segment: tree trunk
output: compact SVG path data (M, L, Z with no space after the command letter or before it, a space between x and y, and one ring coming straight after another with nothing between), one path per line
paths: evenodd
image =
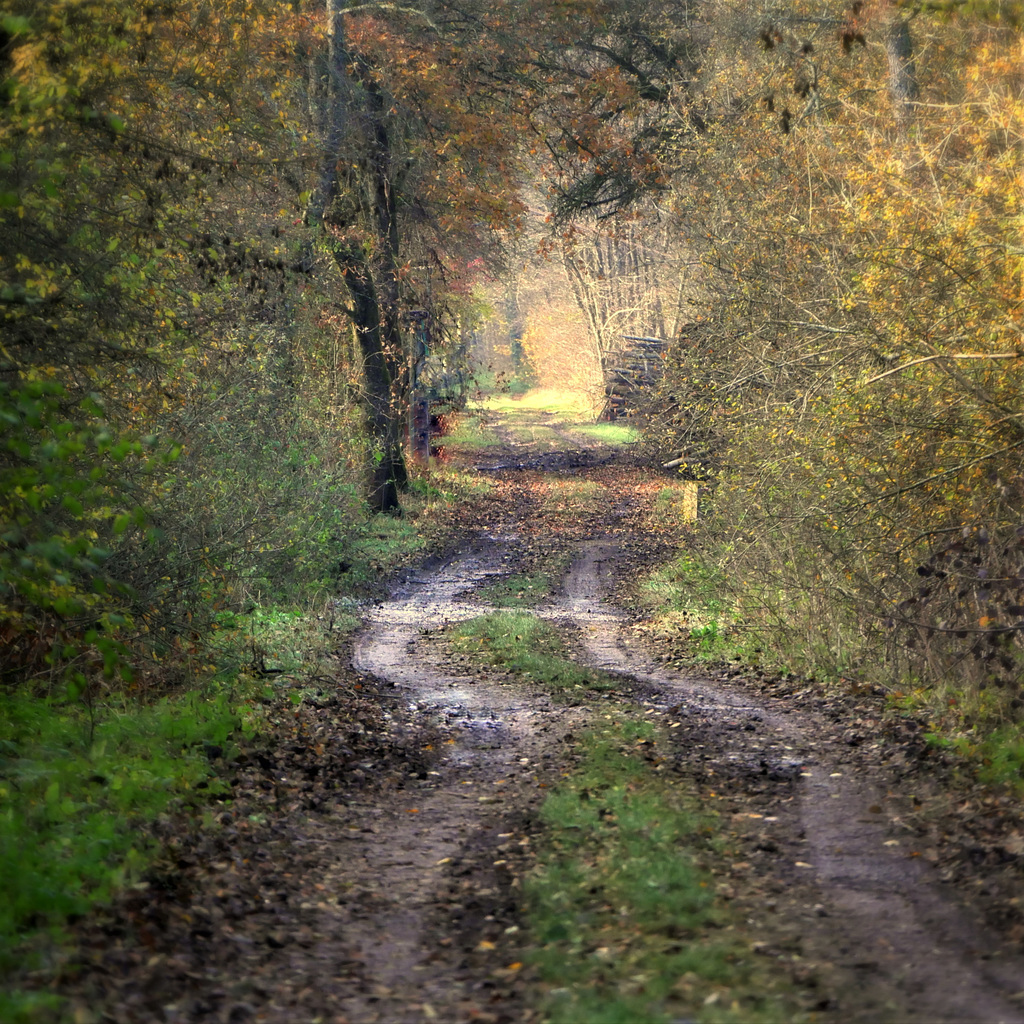
M366 390L365 403L368 431L376 446L372 456L369 504L376 513L402 513L398 490L408 484L408 477L402 449L401 420L394 412L392 397L392 377L384 347L380 304L371 269L360 251L340 248L334 251L335 260L344 277L352 302L352 315L361 352Z
M894 106L897 125L902 132L909 127L913 117L913 104L919 94L916 72L916 65L913 54L913 45L908 22L897 14L890 20L885 32L884 42L889 68L889 87Z
M312 97L322 105L320 122L324 143L323 161L307 214L307 222L314 232L329 227L334 229L332 253L351 299L350 315L356 330L363 365L367 429L374 444L368 500L375 512L401 512L398 492L409 484L402 446L403 415L408 386L400 323L398 272L399 236L391 168L390 141L384 119L387 107L366 66L364 83L353 82L350 70L351 56L344 41L344 0L327 0L329 34L326 64L314 65ZM343 192L337 169L343 152L353 146L364 154L359 166L361 199ZM364 245L368 233L372 238L371 246ZM367 248L376 253L372 261Z

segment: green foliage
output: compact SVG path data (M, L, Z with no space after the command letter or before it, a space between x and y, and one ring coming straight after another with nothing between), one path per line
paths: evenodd
M454 627L449 630L453 648L481 662L507 670L551 689L559 699L577 701L585 690L613 690L616 682L608 675L579 665L567 658L564 642L556 629L548 623L527 613L516 611L503 611L477 617Z
M969 733L950 734L949 727L940 732L929 732L924 736L931 746L953 752L961 759L963 767L984 783L1005 788L1018 795L1024 794L1024 727L1019 722Z
M5 678L65 679L90 703L116 682L111 676L143 665L146 684L179 685L203 670L202 651L221 611L334 586L346 537L366 519L358 501L366 444L348 389L350 370L331 325L318 321L318 295L301 294L295 261L301 242L293 224L303 205L278 179L273 155L295 151L293 67L278 17L292 22L289 11L231 0L215 9L186 0L158 13L115 0L84 13L74 0L13 1L5 24L4 103L0 111L0 318L2 328L0 412L7 428L0 458L0 602Z
M704 268L699 287L689 270L679 287L691 317L668 355L652 432L688 475L708 478L700 542L704 556L720 570L720 636L742 623L744 646L820 680L856 680L898 691L925 690L921 705L969 707L991 728L1024 713L1020 575L1021 425L1019 190L1023 109L1018 86L1020 31L986 25L986 4L909 4L919 16L902 22L920 85L935 102L901 107L894 67L885 67L884 18L851 23L832 47L814 42L814 86L807 84L810 47L789 28L774 37L709 32L705 67L727 45L730 70L707 91L709 131L674 191L676 213L691 233L679 249ZM707 624L680 607L678 624L684 635ZM965 721L942 712L950 730L981 725L964 709ZM756 83L741 101L729 90L738 79Z
M410 517L387 517L377 516L369 520L356 530L346 549L355 564L349 574L353 583L363 584L380 580L383 575L408 561L411 555L423 550L427 540Z
M204 376L202 393L196 396L187 418L175 416L175 425L189 433L190 443L156 502L155 521L170 526L154 544L136 551L136 588L148 595L156 628L171 629L185 618L202 627L214 611L263 603L306 601L337 584L337 567L367 522L358 473L351 466L363 462L366 447L354 409L330 420L319 366L307 365L305 373L280 351L288 343L281 330L251 327L244 335L231 337L232 363Z
M59 941L62 926L70 916L81 915L125 885L138 881L154 848L139 828L174 806L205 799L218 788L203 744L224 746L240 722L224 695L170 699L143 708L126 701L97 722L79 706L18 694L0 695L0 980L44 961L49 942Z
M690 632L691 639L696 642L696 648L698 653L703 656L713 655L719 653L721 649L721 638L717 621L711 621L705 625L693 628Z
M10 645L3 672L6 683L29 676L46 674L70 681L78 691L86 684L86 674L100 669L105 677L130 676L120 635L132 622L129 589L108 571L111 562L130 534L146 525L146 511L137 503L140 482L176 457L175 448L157 452L154 438L143 440L117 434L94 397L71 403L64 389L55 383L26 384L15 389L0 381L0 417L5 427L0 456L0 626Z
M756 1022L793 1018L794 1009L756 975L748 950L724 937L725 913L715 905L710 875L700 867L700 859L718 857L714 818L698 813L684 786L656 770L659 735L650 724L621 715L594 728L580 740L581 764L546 800L539 812L546 828L539 845L537 867L525 883L526 922L537 949L531 956L543 982L545 1015L553 1024L649 1022L653 1024L682 1019Z
M15 989L0 993L0 1019L7 1024L37 1024L41 1021L47 1021L58 1018L64 1001L61 997L47 993L31 992Z
M723 589L725 578L720 569L690 552L685 552L649 573L640 584L640 595L650 606L668 611L684 613L697 622L717 621L719 617L728 613L728 604Z

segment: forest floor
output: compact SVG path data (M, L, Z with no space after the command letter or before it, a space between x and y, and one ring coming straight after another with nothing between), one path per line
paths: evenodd
M774 993L756 1020L1024 1022L1024 844L1019 810L1008 797L967 784L922 738L917 724L890 711L881 693L828 693L804 681L680 665L678 644L653 634L636 599L636 583L646 570L671 556L683 533L656 512L657 497L673 478L638 464L629 451L551 423L529 427L494 413L481 424L487 441L445 453L492 482L488 492L455 512L448 546L391 582L356 634L337 649L333 679L274 712L267 730L220 769L232 788L212 821L165 821L166 855L142 884L100 915L77 923L78 953L62 967L60 984L78 1024L106 1021L225 1022L515 1022L582 1019L563 1009L525 906L549 827L543 803L578 770L586 730L630 718L653 723L645 763L693 801L714 825L715 845L694 853L720 914L714 927L694 925L685 942L731 941L737 973L708 985L684 975L651 1008L651 1020L748 1020L760 985ZM575 659L612 684L562 695L507 668L485 665L454 640L453 626L516 602L559 629ZM613 940L570 951L595 966L588 985L620 986L600 964L617 956ZM524 592L544 576L536 601Z

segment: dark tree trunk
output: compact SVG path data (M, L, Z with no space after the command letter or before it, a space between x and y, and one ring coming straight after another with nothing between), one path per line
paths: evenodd
M306 218L313 231L331 227L335 236L330 247L351 299L351 314L363 363L367 428L374 445L368 500L375 512L400 513L399 491L407 488L409 479L402 446L402 428L408 389L401 327L398 266L399 238L391 163L391 146L385 121L387 106L372 79L372 69L363 66L363 81L353 80L351 68L353 57L345 43L342 0L327 0L329 39L326 61L313 64L311 97L322 115L318 118L324 142L324 158ZM362 153L358 172L361 180L342 182L338 175L339 159L351 147ZM372 259L363 242L371 238Z
M919 94L912 40L908 22L896 14L887 26L884 39L889 69L889 87L894 106L897 124L900 129L905 130L909 126L913 116L913 104Z
M366 393L365 401L368 432L376 444L372 459L369 504L375 512L395 514L401 512L399 490L407 486L408 478L402 447L400 418L395 415L392 391L393 381L384 347L381 308L372 272L361 252L339 248L334 253L336 262L344 277L352 302L352 314L362 358Z

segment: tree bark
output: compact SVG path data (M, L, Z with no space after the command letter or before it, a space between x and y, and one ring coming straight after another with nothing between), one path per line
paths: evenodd
M399 491L407 487L409 479L402 446L403 411L408 387L400 320L398 271L399 235L391 167L391 148L385 120L386 105L366 66L363 83L353 82L350 69L353 57L345 45L343 0L326 0L329 30L326 62L316 66L324 150L320 173L307 210L307 222L314 231L331 228L330 248L351 300L349 311L360 347L364 374L366 423L374 448L370 470L369 504L375 512L400 513ZM338 171L339 160L346 147L356 148L364 155L359 164L361 198L344 194Z
M401 512L399 490L408 480L402 447L400 420L394 413L392 397L392 379L383 342L381 308L372 272L362 254L354 250L338 247L334 253L335 260L344 277L353 304L351 310L362 357L366 391L365 402L368 432L376 444L372 457L369 503L374 512L395 514Z
M897 125L901 131L905 131L909 126L913 118L913 105L919 94L912 40L908 21L897 14L893 16L886 27L884 42L889 68L889 88L894 106Z

